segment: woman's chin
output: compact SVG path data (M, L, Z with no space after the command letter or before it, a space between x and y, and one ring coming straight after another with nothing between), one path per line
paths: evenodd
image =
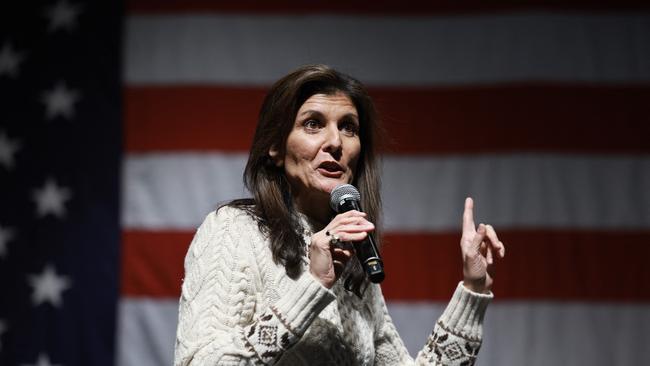
M329 195L337 186L348 183L348 179L328 179L328 180L324 182L323 181L321 185L322 189L321 190Z

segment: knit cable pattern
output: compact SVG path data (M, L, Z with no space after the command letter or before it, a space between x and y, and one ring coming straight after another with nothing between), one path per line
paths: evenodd
M197 231L185 259L185 274L180 302L174 365L178 366L243 365L450 365L457 366L474 364L481 342L481 326L486 307L492 296L472 293L459 284L449 305L438 321L424 348L415 360L410 357L389 315L379 285L370 285L362 300L343 290L339 281L331 291L325 288L306 271L295 280L286 276L283 266L273 263L267 239L260 232L255 221L243 211L235 208L223 207L219 211L209 214ZM305 227L306 236L312 228Z

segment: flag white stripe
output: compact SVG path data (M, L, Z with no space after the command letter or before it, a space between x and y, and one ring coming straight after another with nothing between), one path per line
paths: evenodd
M650 81L650 14L591 15L582 14L521 13L508 15L482 15L447 17L370 17L330 15L243 15L203 14L173 15L132 15L126 18L125 79L126 85L159 84L224 84L247 85L270 84L299 65L309 63L325 63L349 73L369 85L475 84L537 80L581 82L614 82L634 83Z
M117 357L115 364L119 366L149 366L172 365L176 330L178 318L179 300L141 299L128 298L122 297L118 304L116 339Z
M498 302L490 305L485 319L484 330L484 340L477 363L483 366L521 365L534 366L559 365L650 365L650 350L645 345L647 341L646 333L650 328L650 307L646 304L638 305L626 304L569 303L528 302ZM430 323L440 315L445 305L429 303L400 303L388 303L389 311L404 341L413 355L421 348L426 337L431 331Z
M153 153L151 154L127 154L123 162L122 205L122 228L127 229L195 229L209 212L214 210L220 202L249 195L243 188L242 175L247 155L243 154Z
M478 222L485 218L500 229L521 228L648 229L650 223L650 156L617 156L521 154L517 155L433 156L386 156L383 163L384 228L388 231L445 231L458 229L464 197L471 196L476 200L475 218ZM196 153L153 154L128 154L124 162L123 177L123 229L194 230L219 203L248 195L243 188L242 174L246 159L246 154Z
M483 366L520 365L538 366L555 365L596 365L605 364L623 366L650 365L650 348L646 347L647 332L650 328L650 306L629 304L548 303L540 302L498 302L490 305L484 327L485 341L479 354L479 364ZM125 366L171 365L178 312L178 301L171 300L123 298L120 303L118 347L121 351L118 365ZM412 356L416 356L431 331L435 321L443 311L445 303L389 303L389 311L398 330Z

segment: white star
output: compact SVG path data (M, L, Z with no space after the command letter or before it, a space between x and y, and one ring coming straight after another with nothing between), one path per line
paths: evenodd
M81 6L78 4L76 5L70 4L65 0L61 0L52 6L46 9L45 13L49 20L49 32L53 32L61 28L63 28L69 31L73 29L76 25L78 15L82 12Z
M51 90L43 93L42 101L46 106L46 118L51 120L59 115L67 119L70 119L74 117L74 104L81 98L77 91L67 88L64 82L60 82Z
M28 279L29 283L34 287L34 291L32 295L32 300L35 307L42 303L46 302L50 302L53 306L58 307L62 304L62 292L70 287L70 282L71 282L67 276L58 276L53 266L49 264L46 265L42 274L38 275L30 275Z
M0 320L0 338L5 331L6 333L7 328L8 328L5 322L6 321ZM2 347L1 338L0 341L0 351L2 351Z
M53 179L48 178L45 184L42 188L34 190L33 195L33 199L35 200L37 207L37 217L43 217L50 214L62 219L66 214L65 201L70 199L71 193L69 189L64 187L59 187Z
M6 253L7 247L7 243L13 239L14 239L14 231L8 228L3 228L5 227L0 226L0 258L4 258ZM2 329L1 326L0 329Z
M39 353L36 363L37 364L31 365L25 365L25 364L22 366L57 366L57 365L50 363L49 357L45 354L43 353Z
M10 140L4 131L0 131L0 165L5 166L7 170L13 169L14 161L14 155L16 151L20 149L21 145L17 140Z
M0 76L7 75L11 77L16 77L18 73L18 68L19 64L22 60L24 58L22 54L16 52L10 43L6 42L3 46L0 52Z

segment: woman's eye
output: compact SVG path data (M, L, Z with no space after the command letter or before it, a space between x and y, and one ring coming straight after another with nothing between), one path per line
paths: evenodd
M341 127L341 130L351 135L355 135L357 134L359 129L357 124L356 123L349 121L351 122L344 122Z
M315 130L319 128L320 127L320 123L317 120L311 119L307 120L303 123L303 125L304 127L309 130Z

